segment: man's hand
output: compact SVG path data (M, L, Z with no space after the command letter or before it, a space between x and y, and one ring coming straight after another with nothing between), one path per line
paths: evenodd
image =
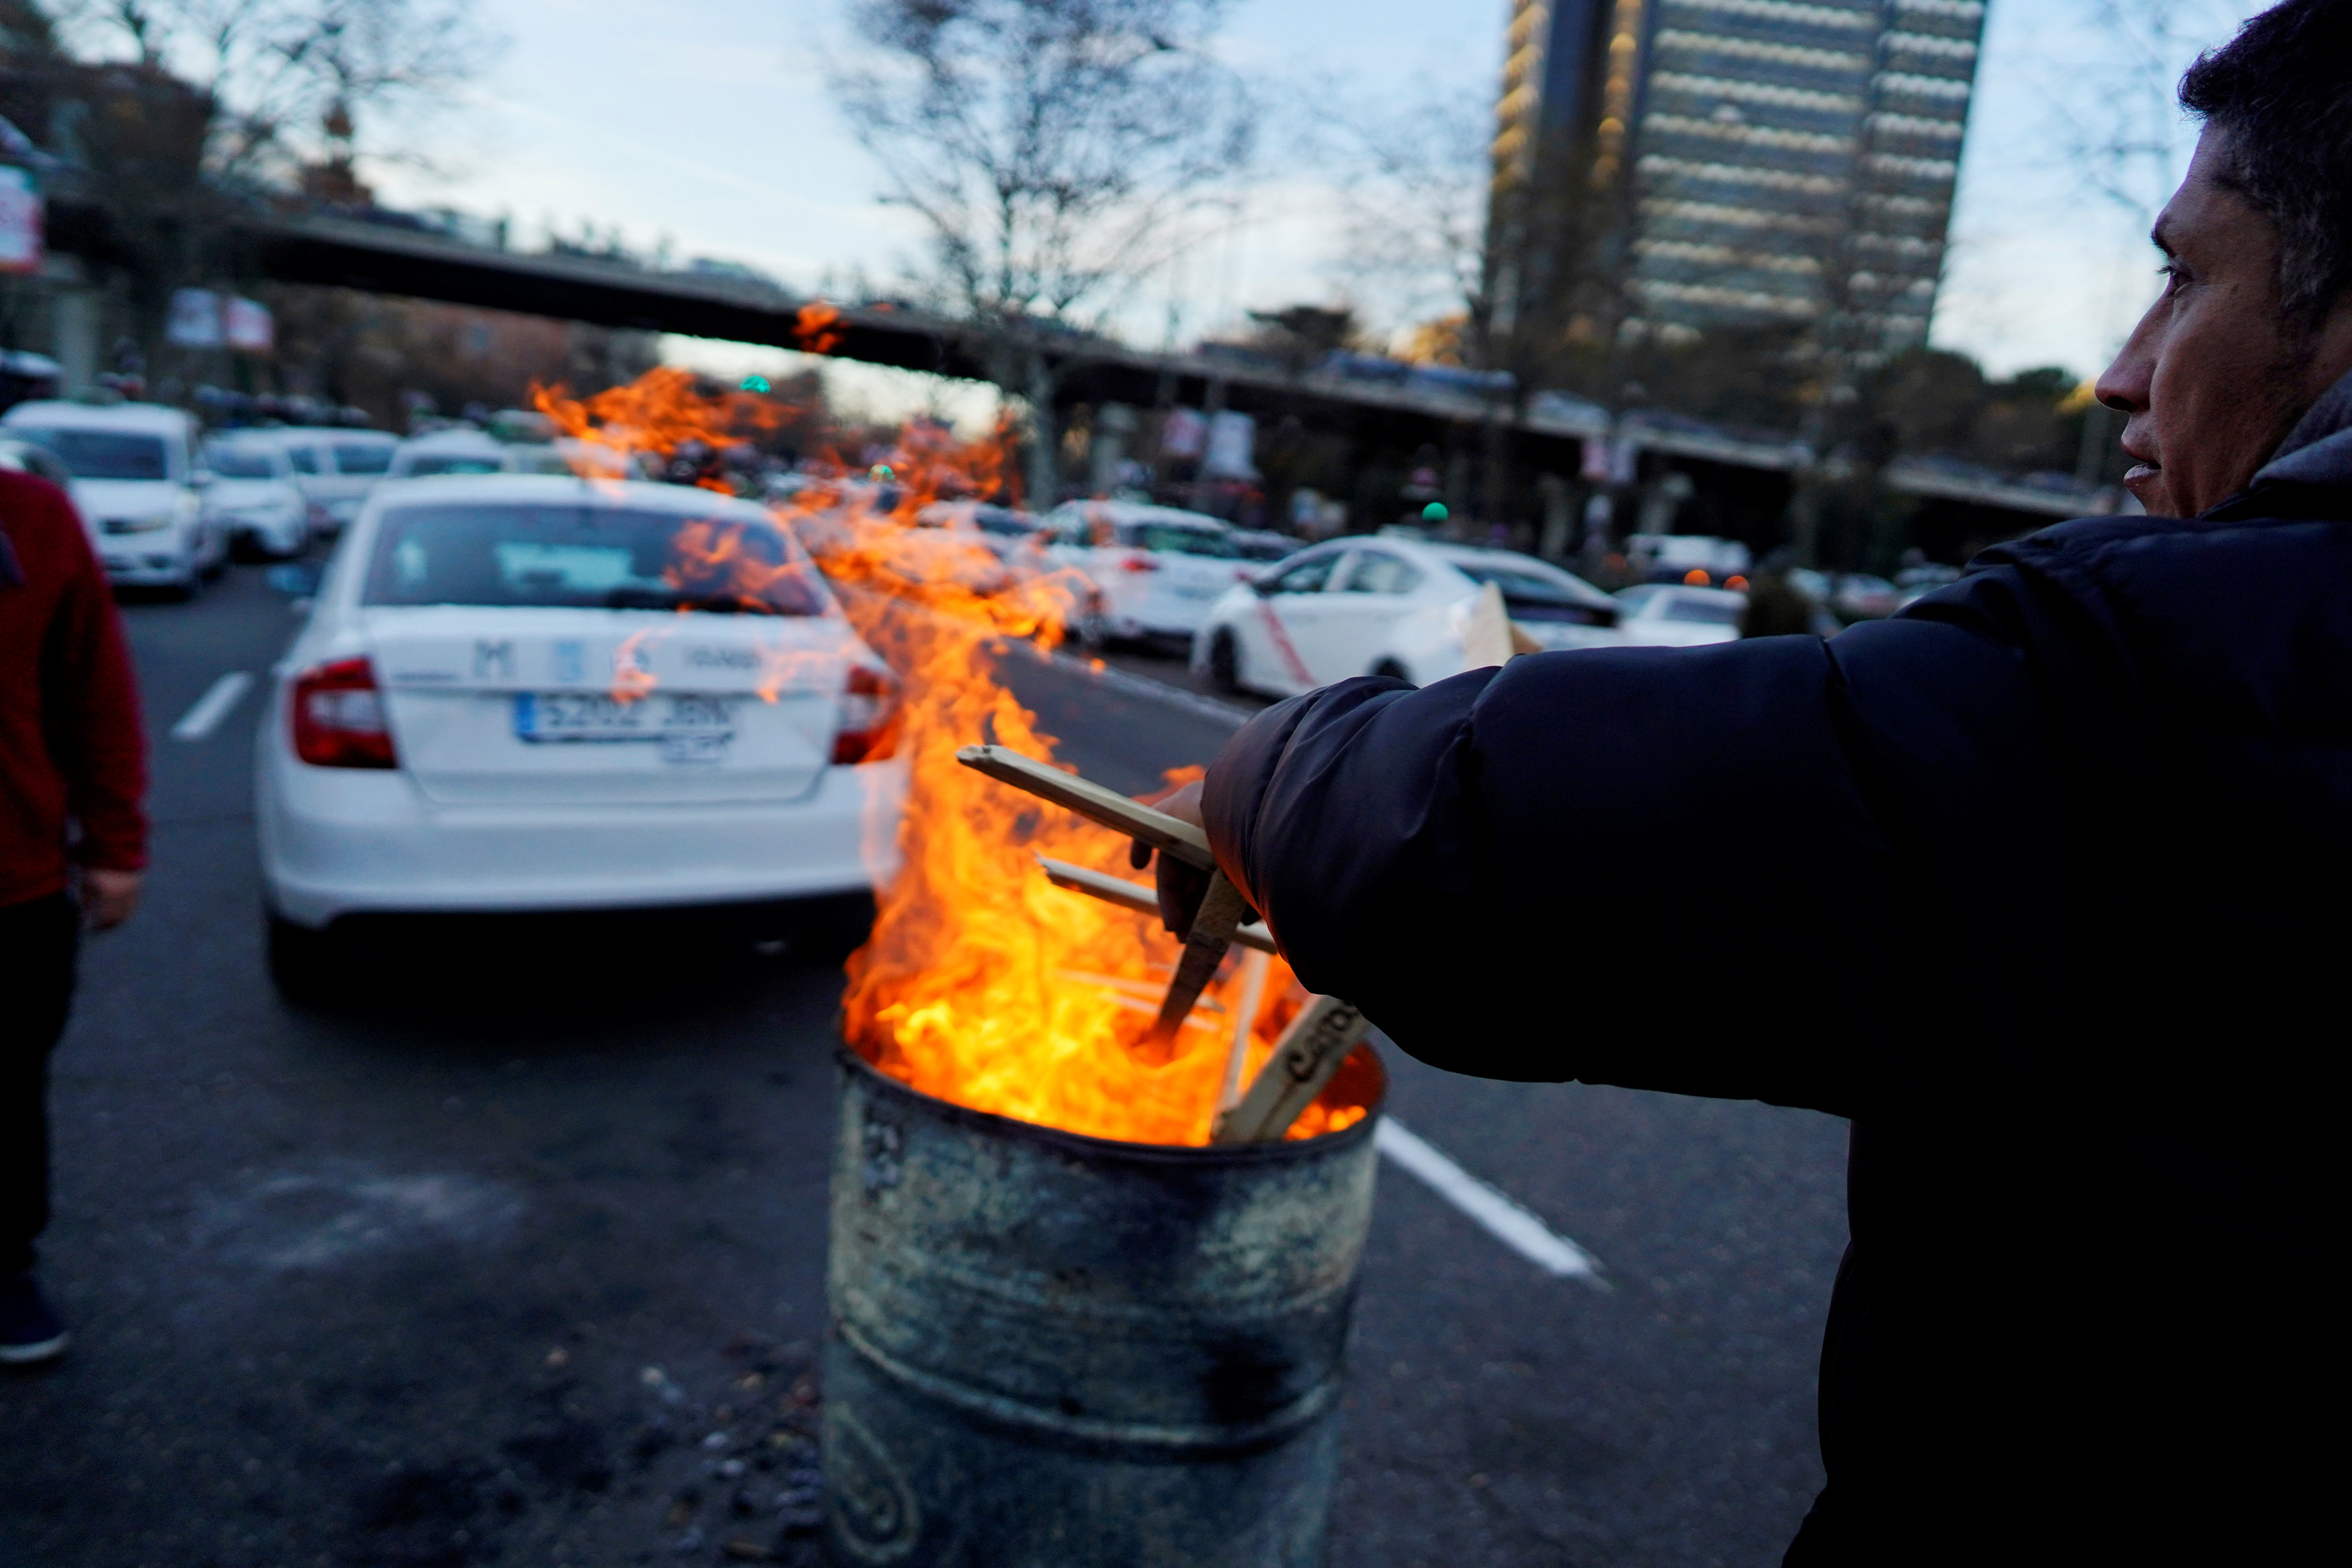
M141 872L89 868L82 873L81 900L85 925L93 931L103 931L117 927L131 916L139 901L143 876Z
M1158 858L1156 883L1163 927L1180 938L1186 937L1207 889L1211 873L1161 853ZM1167 798L1151 802L1154 809L1197 827L1204 825L1201 809L1202 783L1198 780L1186 784ZM1130 865L1140 871L1152 863L1153 849L1139 841L1130 841Z

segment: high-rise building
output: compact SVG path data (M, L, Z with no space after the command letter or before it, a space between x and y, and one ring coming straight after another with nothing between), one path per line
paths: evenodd
M1608 204L1613 242L1605 247L1631 319L1670 336L1712 328L1804 323L1825 346L1870 358L1924 342L1936 294L1986 5L1979 0L1514 0L1495 151L1496 224L1512 208L1503 196L1538 184L1586 191Z

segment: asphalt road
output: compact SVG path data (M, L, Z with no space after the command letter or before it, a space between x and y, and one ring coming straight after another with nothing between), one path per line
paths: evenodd
M469 925L381 953L347 1009L305 1012L280 1002L263 973L248 787L256 694L201 741L168 739L169 728L224 672L265 673L293 630L288 607L242 568L191 605L127 605L155 748L156 864L135 923L89 945L78 1017L57 1063L58 1206L44 1271L79 1340L63 1364L0 1382L0 1563L191 1568L720 1561L730 1541L812 1562L813 1353L824 1327L822 1275L836 971L810 958L719 952L662 925ZM1349 1567L1774 1563L1818 1484L1811 1379L1827 1294L1843 1242L1843 1126L1810 1113L1595 1088L1491 1084L1433 1072L1391 1051L1397 1113L1418 1133L1599 1259L1606 1286L1544 1273L1393 1163L1385 1165L1352 1346L1348 1445L1329 1561ZM1128 789L1211 755L1229 726L1211 708L1156 701L1134 674L1182 678L1165 662L1128 654L1113 685L1065 666L1024 668L1016 685L1083 768Z

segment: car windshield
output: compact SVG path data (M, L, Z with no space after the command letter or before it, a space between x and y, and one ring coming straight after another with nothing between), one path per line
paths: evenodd
M410 459L405 473L412 477L455 475L473 476L505 472L504 459L497 454L450 453L436 455L420 455Z
M1668 601L1667 618L1682 622L1737 626L1741 620L1741 606L1735 602L1686 594L1676 594Z
M1411 592L1419 585L1421 575L1412 566L1400 558L1381 552L1367 551L1360 556L1346 584L1349 592L1379 594L1402 594Z
M55 452L72 476L79 479L158 481L169 478L167 445L160 435L83 429L31 426L16 428L16 433Z
M207 450L206 465L216 476L232 479L268 479L276 476L278 470L272 463L268 452L250 447L215 446Z
M1226 534L1190 525L1155 522L1138 522L1119 525L1118 531L1119 544L1150 551L1228 559L1235 559L1238 552Z
M475 505L402 507L387 513L381 524L363 594L367 604L571 607L790 615L821 615L827 603L812 564L782 531L764 522L588 505Z
M1452 563L1464 574L1481 585L1491 582L1500 589L1508 603L1585 608L1593 606L1598 591L1581 594L1573 586L1528 570L1495 563L1455 560Z
M343 475L361 476L385 474L391 464L394 449L392 444L384 442L365 443L335 443L331 448L337 472Z
M982 531L999 536L1018 538L1025 537L1035 531L1034 522L1020 514L1003 507L982 506L975 509L975 519Z

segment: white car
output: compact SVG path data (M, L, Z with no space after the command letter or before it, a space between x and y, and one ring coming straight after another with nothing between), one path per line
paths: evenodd
M17 403L0 421L9 434L41 444L56 454L73 476L71 493L111 580L120 585L162 587L190 593L225 564L228 556L227 528L206 517L200 488L206 480L195 460L196 423L181 409L143 402L98 406L58 400Z
M310 507L312 531L329 537L337 534L355 517L376 485L385 476L401 441L386 432L334 426L308 427L292 426L272 429L261 434L283 445Z
M1212 605L1238 583L1251 581L1259 566L1243 558L1229 524L1207 515L1140 503L1089 500L1068 502L1046 514L1043 523L1046 556L1057 564L1075 568L1095 588L1100 607L1099 634L1113 639L1190 638L1200 629Z
M1382 538L1339 539L1300 551L1216 601L1192 644L1192 669L1223 687L1288 696L1359 674L1391 674L1423 685L1465 670L1465 635L1473 606L1486 583L1498 587L1514 627L1548 650L1622 645L1618 601L1584 580L1533 557L1511 551Z
M274 974L290 995L312 994L335 960L327 928L346 916L380 913L612 909L817 900L868 892L890 873L906 764L894 757L897 685L855 632L803 551L761 507L685 486L503 475L397 482L381 487L340 545L316 591L310 618L278 668L257 752L257 820Z
M476 476L513 471L516 465L507 446L481 432L468 429L446 429L400 442L383 476L388 480L451 476Z
M1650 646L1696 646L1738 640L1747 604L1746 594L1725 590L1665 584L1643 584L1622 590L1615 596L1623 610L1619 625L1627 643Z
M310 538L307 503L295 480L290 461L281 445L263 440L239 440L232 434L208 443L203 454L204 467L214 476L203 497L206 514L225 528L232 539L261 554L282 559L299 555Z

